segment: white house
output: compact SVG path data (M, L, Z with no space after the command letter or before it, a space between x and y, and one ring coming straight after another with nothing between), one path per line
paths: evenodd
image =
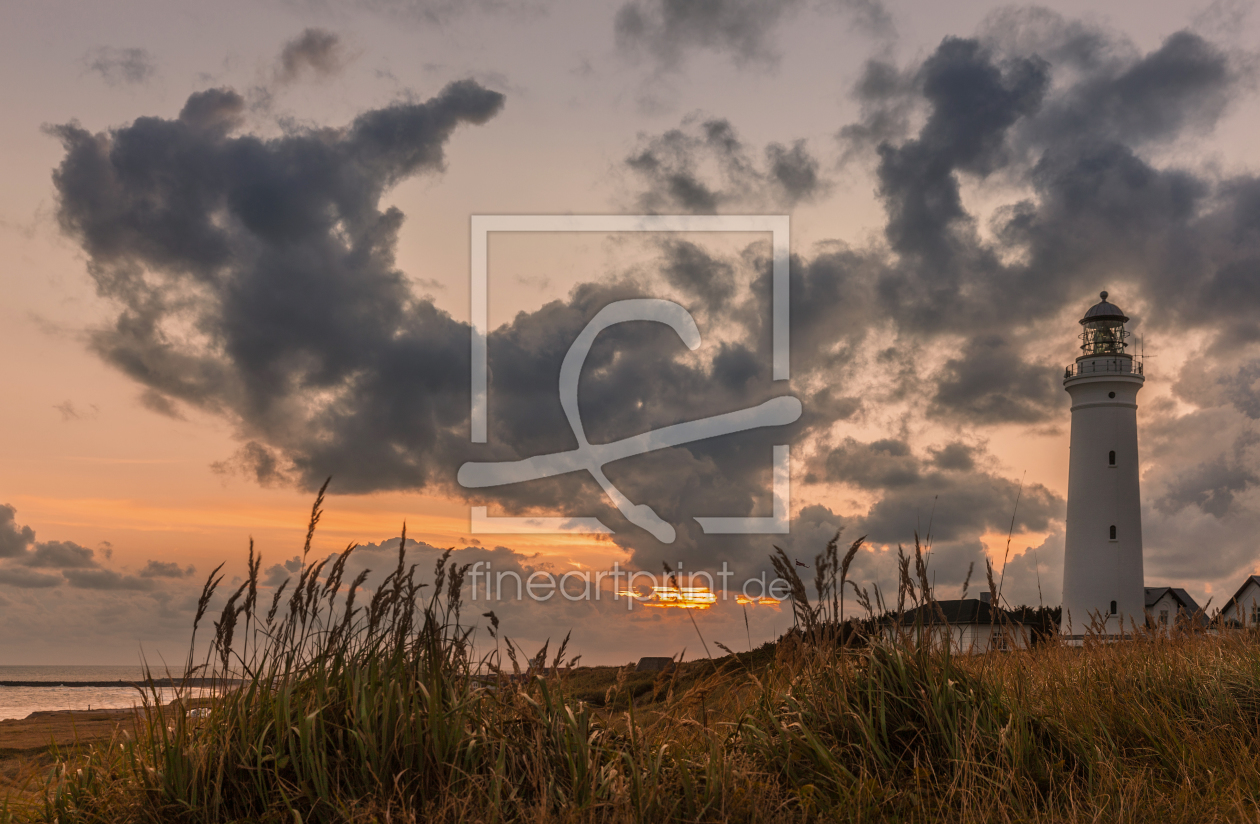
M1032 628L1015 620L1006 610L992 608L986 595L984 599L966 599L938 601L906 611L900 616L892 614L885 617L881 631L886 639L892 641L906 640L917 643L928 643L935 647L948 645L953 653L970 654L1028 648L1032 641Z
M1250 575L1230 600L1220 609L1219 618L1229 625L1250 628L1260 628L1260 575Z
M1170 635L1178 628L1187 629L1191 627L1206 628L1208 620L1204 612L1194 600L1184 589L1171 587L1145 587L1145 596L1147 627L1166 635Z

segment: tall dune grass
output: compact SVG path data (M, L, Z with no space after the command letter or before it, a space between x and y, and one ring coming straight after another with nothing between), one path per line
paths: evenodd
M554 655L473 658L469 616L460 615L463 571L443 555L425 582L400 548L397 567L369 598L341 578L351 551L308 567L268 605L258 603L258 560L251 555L250 576L221 611L205 670L222 681L207 716L153 703L133 733L63 765L50 776L43 803L21 812L17 820L72 822L749 821L1048 821L1197 822L1255 820L1260 813L1260 652L1253 635L1188 633L1073 649L1049 643L1027 651L964 657L931 646L877 641L856 645L851 623L839 621L847 561L840 561L834 540L818 560L823 569L812 601L788 564L800 629L781 640L767 661L745 654L679 666L633 697L627 672L608 684L604 700L580 701L565 668L565 645ZM916 589L908 558L899 602L932 602L924 573ZM210 576L198 613L200 623L219 578ZM474 617L499 632L495 615Z

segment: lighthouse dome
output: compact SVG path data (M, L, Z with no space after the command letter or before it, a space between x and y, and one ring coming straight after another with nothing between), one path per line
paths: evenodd
M1101 300L1087 311L1079 323L1084 324L1105 320L1117 320L1123 323L1128 321L1129 319L1118 306L1108 302L1108 292L1102 291L1100 295Z
M1083 357L1124 355L1126 346L1126 339L1130 334L1123 326L1129 319L1118 306L1107 301L1108 293L1104 291L1100 293L1101 301L1090 308L1080 322L1083 327L1081 334Z

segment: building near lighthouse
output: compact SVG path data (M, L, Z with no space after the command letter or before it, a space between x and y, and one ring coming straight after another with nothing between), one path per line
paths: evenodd
M1129 349L1128 318L1118 306L1108 302L1108 293L1103 291L1100 302L1090 308L1080 322L1081 355L1065 370L1064 387L1071 397L1071 428L1061 633L1074 640L1089 635L1118 636L1146 626L1137 429L1137 396L1145 381L1142 363Z

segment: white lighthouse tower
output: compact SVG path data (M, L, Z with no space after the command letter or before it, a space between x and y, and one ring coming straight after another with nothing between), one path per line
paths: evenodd
M1143 558L1136 417L1138 393L1144 383L1142 364L1126 351L1128 334L1123 325L1130 319L1116 306L1108 302L1105 290L1101 301L1088 310L1081 322L1082 355L1065 370L1064 385L1071 398L1071 435L1061 631L1074 637L1089 633L1120 634L1145 624Z

